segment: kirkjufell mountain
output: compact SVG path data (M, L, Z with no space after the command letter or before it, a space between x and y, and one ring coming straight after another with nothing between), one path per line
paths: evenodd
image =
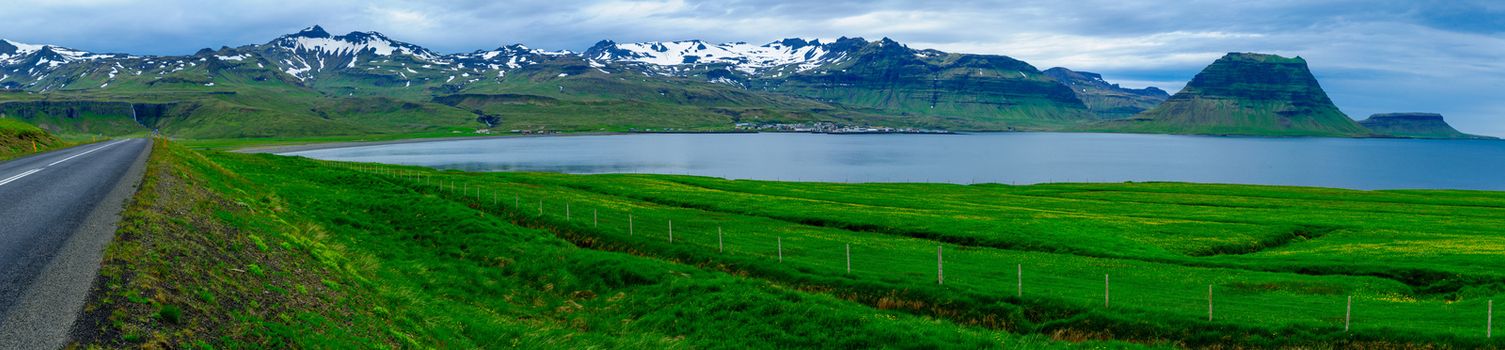
M1370 132L1338 109L1323 90L1301 57L1288 58L1274 55L1247 53L1229 53L1202 70L1180 91L1164 102L1127 120L1110 122L1113 127L1128 131L1193 134L1310 136L1367 136Z

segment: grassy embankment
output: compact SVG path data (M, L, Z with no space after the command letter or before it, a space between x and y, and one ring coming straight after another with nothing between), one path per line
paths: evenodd
M522 224L549 230L584 247L649 256L793 285L874 306L1019 332L1043 333L1066 339L1124 339L1175 342L1186 345L1240 344L1250 346L1388 346L1406 344L1494 345L1484 339L1487 303L1500 294L1505 276L1489 266L1505 246L1505 193L1463 191L1353 191L1332 189L1190 184L1061 184L1029 186L918 184L834 184L731 181L694 177L629 175L584 176L530 173L443 173L419 168L378 166L372 169L396 174L391 180L417 191L449 193L446 198L489 210ZM281 172L328 163L295 160L278 167L281 157L216 156L246 173ZM937 285L937 245L945 249L944 284ZM1348 297L1353 297L1351 330L1344 331ZM1105 279L1111 279L1111 305L1105 305ZM1208 289L1213 292L1213 321L1208 321ZM846 273L846 244L851 246L852 271ZM1024 271L1022 298L1017 284L1019 267Z
M872 308L824 293L800 290L789 285L661 259L580 248L545 230L520 227L505 217L407 181L365 173L331 163L279 156L216 154L208 158L186 148L157 141L143 187L127 208L118 236L108 249L100 283L86 309L84 344L108 347L327 348L502 348L830 348L894 347L899 348L1026 348L1132 346L1128 344L1066 343Z
M67 143L39 128L16 119L0 117L0 161L17 157L24 155L66 146Z

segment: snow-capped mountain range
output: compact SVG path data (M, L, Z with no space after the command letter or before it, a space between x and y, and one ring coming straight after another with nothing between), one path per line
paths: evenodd
M325 71L365 68L373 60L399 60L414 64L413 71L428 70L478 74L515 69L551 58L575 59L598 68L613 64L635 66L662 74L687 74L687 67L719 67L751 76L777 71L805 72L849 59L854 51L869 43L861 38L842 38L829 42L792 38L760 45L745 43L710 43L698 40L629 43L618 43L608 40L600 42L583 53L539 50L516 44L467 53L439 54L420 46L395 40L377 32L353 32L343 35L332 35L319 26L312 26L297 32L279 37L265 44L201 51L200 55L212 52L217 59L237 61L260 56L283 72L302 80L313 79ZM137 60L149 59L176 64L191 60L186 56L133 56L121 54L98 54L51 45L23 44L0 40L0 67L15 79L37 79L66 64L101 59Z
M315 79L325 71L353 70L384 70L396 74L403 80L412 80L408 75L423 72L453 72L467 77L472 74L481 75L489 71L498 73L539 62L541 57L567 55L569 52L554 52L530 49L524 46L515 44L491 50L480 50L470 53L441 55L420 46L391 39L378 32L352 32L345 35L333 36L317 25L292 34L285 35L263 45L255 45L227 50L232 53L255 52L269 58L283 71L301 80ZM388 67L395 61L398 67Z
M128 86L155 87L169 85L216 87L226 68L255 81L280 80L338 95L420 94L441 95L479 89L492 92L516 71L537 79L632 75L650 79L682 79L752 90L782 92L834 103L858 96L862 89L907 89L905 101L863 102L884 108L927 111L951 104L959 114L983 106L1014 106L1029 98L1053 100L1080 109L1083 104L1060 95L1097 93L1090 90L1051 87L1070 83L1048 76L1029 64L1005 56L961 54L912 49L887 38L876 41L844 37L828 41L791 38L764 44L706 42L698 40L626 43L603 40L582 53L533 49L517 44L466 53L442 54L374 32L354 32L336 36L315 25L262 44L206 49L186 56L134 56L122 54L100 54L54 46L0 41L0 89L40 92L122 88ZM381 92L394 89L419 90L411 92Z

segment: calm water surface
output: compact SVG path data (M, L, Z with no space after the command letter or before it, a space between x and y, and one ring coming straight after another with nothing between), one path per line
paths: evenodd
M849 182L897 182L1004 183L1166 181L1313 186L1361 189L1458 189L1505 190L1505 141L1302 138L1245 138L1151 135L1062 133L984 133L957 135L692 134L659 134L481 139L366 146L287 153L320 159L401 164L473 171L540 171L574 173L639 173L684 174L743 179Z

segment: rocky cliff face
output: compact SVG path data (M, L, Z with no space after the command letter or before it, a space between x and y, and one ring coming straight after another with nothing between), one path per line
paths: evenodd
M1308 68L1305 59L1251 53L1229 53L1207 67L1193 78L1185 88L1155 108L1146 111L1123 123L1110 124L1115 128L1131 131L1206 134L1292 136L1367 136L1369 131L1342 113L1330 100Z
M1164 90L1154 87L1139 89L1124 88L1118 85L1103 80L1100 74L1090 72L1076 71L1060 67L1055 67L1042 72L1071 89L1093 113L1104 119L1116 119L1127 118L1154 107L1165 101L1170 95Z
M1488 137L1465 134L1457 130L1445 122L1442 115L1434 113L1385 113L1372 115L1359 123L1377 135L1393 137L1445 139L1483 139Z
M121 135L146 131L150 130L155 121L163 117L172 106L171 104L136 103L93 101L44 101L18 101L0 102L0 116L17 119L29 123L53 133L72 133L114 135Z

